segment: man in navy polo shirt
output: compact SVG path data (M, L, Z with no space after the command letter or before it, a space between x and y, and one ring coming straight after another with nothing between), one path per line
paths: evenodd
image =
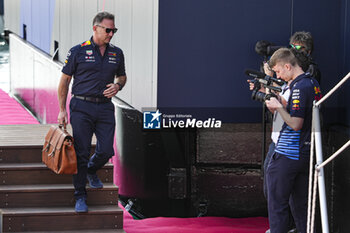
M313 101L321 98L320 88L318 82L307 73L302 70L300 62L295 55L296 52L286 48L281 48L274 53L269 61L269 65L276 73L277 77L282 79L288 82L290 90L290 96L286 108L275 98L266 101L267 107L272 111L276 110L282 117L285 122L280 133L276 146L275 151L268 165L266 177L267 183L269 220L271 233L281 233L288 232L290 223L288 205L290 206L298 232L305 233L306 227L308 180L310 148L310 143L312 112Z
M122 50L109 43L117 29L116 30L114 22L114 15L107 12L100 12L93 18L93 36L88 40L71 48L68 54L64 64L58 90L58 94L60 109L57 121L61 124L67 124L66 100L70 82L73 76L74 78L72 89L72 98L70 102L70 121L73 129L74 145L77 155L78 169L78 173L73 176L73 182L75 189L74 195L76 200L75 212L87 212L88 208L86 204L86 182L88 178L90 187L95 188L102 188L103 184L96 175L96 171L105 165L114 154L113 144L114 140L115 125L114 106L111 100L124 86L127 78L125 73L124 56ZM92 133L95 133L97 140L95 153L90 157Z

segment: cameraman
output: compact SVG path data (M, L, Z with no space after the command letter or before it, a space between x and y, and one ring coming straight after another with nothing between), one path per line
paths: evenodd
M277 142L279 135L280 130L281 130L284 123L283 119L282 118L278 113L279 112L275 111L270 113L274 114L273 115L272 122L272 130L271 137L272 141L269 146L269 148L264 161L264 168L263 175L264 173L263 186L263 190L266 200L267 198L267 193L266 180L265 176L268 163L273 153L274 153L275 145ZM282 92L280 93L276 93L274 94L279 95L279 98L284 105L285 106L286 106L290 91L289 90L287 83L282 86L281 85ZM269 76L273 77L274 76L274 72L270 69L268 63L264 63L264 73ZM254 83L249 80L246 81L249 82L249 89L252 90L254 89ZM262 86L259 91L259 92L266 93L270 90L263 88Z
M290 221L289 206L291 210L298 232L306 233L306 226L308 175L312 110L313 101L321 98L320 88L318 82L302 69L303 61L303 53L293 51L293 49L281 48L274 53L269 62L270 67L276 72L277 77L287 81L290 89L290 96L288 99L288 103L285 107L276 97L266 101L266 106L272 111L277 111L281 116L285 122L280 133L275 150L269 161L266 173L266 177L269 220L271 233L280 233L287 232L290 228Z
M308 61L308 62L302 65L302 69L306 72L311 74L309 75L314 78L320 83L321 79L321 74L316 63L312 59L311 55L313 51L314 43L313 38L310 32L300 31L301 32L296 32L291 36L290 41L290 47L296 50L297 51L305 53L307 57Z
M320 83L321 76L320 72L315 62L312 60L311 55L313 51L313 46L314 44L312 36L310 32L300 31L293 34L290 39L290 47L299 53L296 54L302 54L306 57L305 62L301 62L300 64L302 68L305 72L310 73L310 76L315 78ZM272 130L271 137L272 141L269 146L269 148L264 161L264 170L263 191L266 199L268 199L267 196L266 173L267 167L272 155L273 155L277 141L279 137L280 130L281 130L284 123L283 119L277 111L273 112ZM286 106L290 93L287 83L281 87L282 91L280 94L280 99L284 106ZM265 62L263 67L265 74L272 77L274 76L274 72L270 69L269 64ZM247 80L250 84L250 90L254 90L254 84ZM262 88L258 91L266 93L265 88ZM291 219L290 228L293 228L293 221ZM299 59L303 60L302 55ZM259 48L263 50L265 48ZM288 232L294 232L293 230ZM269 231L265 232L268 233Z
M320 83L321 78L321 74L315 62L312 60L311 55L313 51L314 44L312 36L310 32L300 31L293 34L290 39L290 47L296 51L306 55L307 61L301 64L302 69L316 79ZM280 131L284 122L280 115L276 111L273 115L272 130L271 137L272 141L269 147L264 163L264 175L266 172L267 166L273 152L279 136ZM280 95L284 101L284 106L289 97L289 90L286 85L281 87L282 91ZM274 76L274 72L270 69L269 65L265 62L263 67L265 74L272 77ZM264 176L263 189L265 197L267 198L266 193L266 187L265 174ZM249 86L250 90L254 90L254 84L248 80L246 81L250 83ZM266 93L266 89L262 87L259 91L265 93Z

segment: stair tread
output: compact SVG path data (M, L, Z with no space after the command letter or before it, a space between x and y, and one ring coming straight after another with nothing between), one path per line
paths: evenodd
M0 209L2 213L2 215L7 215L5 216L13 215L20 216L29 215L29 216L34 214L37 215L74 215L89 214L93 214L98 215L96 214L116 213L119 215L123 215L123 210L117 205L89 205L89 212L85 213L76 213L74 209L70 206L66 207L37 207L15 208L4 208Z
M123 211L118 205L118 188L113 182L113 164L107 163L98 173L104 184L103 189L92 189L87 184L87 190L91 195L90 205L88 200L89 213L76 213L74 207L74 196L73 198L74 187L71 182L71 175L57 175L49 170L41 161L41 151L45 137L50 125L22 125L18 126L0 126L0 176L2 185L0 185L0 199L3 199L1 205L7 208L0 208L0 233L5 225L10 231L38 233L46 232L57 233L107 233L112 232L125 233L124 229L114 229L123 227ZM57 221L47 226L41 224L42 219L49 221L56 219ZM93 137L92 144L92 148L95 148L97 138ZM82 225L79 221L89 221L89 225ZM56 202L50 206L51 201Z
M36 146L42 147L43 145L45 136L52 124L38 124L34 125L28 124L23 125L0 125L0 147L13 147ZM92 141L92 145L96 145L96 138L97 137L93 136ZM68 132L72 132L70 123L67 127Z
M49 191L69 190L73 190L74 188L73 184L34 184L32 185L1 185L0 188L0 192L5 192L3 191L10 192L28 192ZM91 191L98 190L118 190L118 188L115 184L111 183L104 183L104 185L103 189L96 189L90 188L87 184L87 190L93 190Z
M41 169L48 169L46 165L42 163L3 163L1 164L0 165L0 169L7 170L25 169L34 169L32 168ZM109 168L113 167L113 164L109 163L108 163L101 169L105 168Z
M1 164L0 165L0 169L4 169L2 168L9 169L26 168L34 168L32 167L39 168L46 168L46 165L42 163L3 163Z

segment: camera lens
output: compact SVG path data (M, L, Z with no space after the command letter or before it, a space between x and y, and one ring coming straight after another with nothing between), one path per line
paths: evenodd
M264 102L265 100L265 98L266 94L262 92L255 90L253 90L251 98L253 99L251 100L255 100L260 102Z

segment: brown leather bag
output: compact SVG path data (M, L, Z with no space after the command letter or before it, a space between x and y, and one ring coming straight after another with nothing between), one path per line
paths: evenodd
M42 162L49 168L53 171L58 174L77 174L77 160L75 151L74 146L74 142L73 138L67 131L65 125L60 125L58 126L51 126L45 138L45 141L42 152Z

